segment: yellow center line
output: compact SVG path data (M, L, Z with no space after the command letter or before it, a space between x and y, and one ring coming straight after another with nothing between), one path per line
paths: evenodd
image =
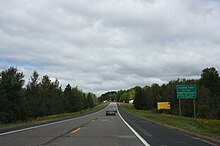
M81 129L82 128L78 128L74 130L70 133L75 133Z

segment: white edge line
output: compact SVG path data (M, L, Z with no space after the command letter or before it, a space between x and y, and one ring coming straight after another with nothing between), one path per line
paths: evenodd
M117 107L117 111L119 116L122 120L128 127L136 136L145 146L149 146L151 145L147 143L145 139L140 136L130 125L126 122L120 114L118 109L118 105Z
M52 125L66 122L73 120L78 119L85 117L87 117L94 114L98 113L104 110L106 107L105 108L96 112L82 116L68 119L60 121L50 123L36 126L25 128L11 131L2 133L0 133L0 136L11 134L24 131L38 128Z

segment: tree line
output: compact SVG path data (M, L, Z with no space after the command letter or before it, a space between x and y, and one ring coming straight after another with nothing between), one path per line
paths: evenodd
M133 88L126 90L115 91L106 93L101 96L100 101L107 100L117 101L124 102L128 103L130 100L134 100L133 104L136 109L147 110L153 110L157 111L157 102L166 101L171 102L171 110L164 110L159 112L162 112L177 115L179 115L179 100L176 96L176 86L179 85L192 85L192 84L196 85L197 90L196 107L196 116L200 118L220 119L220 79L219 75L217 71L214 67L209 67L211 68L206 68L202 70L201 77L200 79L179 79L171 81L169 83L161 85L155 84L150 85L152 86L147 86L143 87L137 86ZM193 115L193 99L181 99L182 109L182 115L190 117L194 116Z
M11 67L0 73L0 123L11 123L20 120L25 120L29 118L34 118L48 115L55 114L80 111L85 109L94 107L98 102L96 95L92 93L85 93L76 87L72 87L69 83L63 91L60 84L58 80L52 81L48 75L44 75L41 80L36 70L33 73L26 87L25 84L24 76L23 72L19 72L17 68Z

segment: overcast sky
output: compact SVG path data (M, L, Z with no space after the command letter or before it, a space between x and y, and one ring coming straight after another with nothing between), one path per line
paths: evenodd
M73 86L77 86L85 92L92 92L100 95L108 91L132 88L137 85L143 86L155 83L162 84L178 78L199 78L201 74L202 69L214 66L219 72L220 68L220 0L0 0L0 71L4 70L11 66L19 67L17 68L24 73L27 82L34 70L38 71L41 77L44 75L49 75L53 81L57 77L64 88L69 83Z

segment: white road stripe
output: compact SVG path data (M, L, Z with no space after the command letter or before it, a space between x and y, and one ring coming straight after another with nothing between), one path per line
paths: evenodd
M130 125L126 122L120 114L118 109L118 105L117 107L117 111L119 116L122 120L128 127L137 137L145 146L149 146L151 145L147 143L145 139L140 136Z
M66 122L73 120L82 118L87 117L92 115L103 111L104 109L105 111L106 106L105 108L99 111L86 115L78 117L73 118L60 121L50 123L36 126L25 128L17 130L15 130L3 133L0 133L0 136L11 134L24 131L38 128L52 125Z

